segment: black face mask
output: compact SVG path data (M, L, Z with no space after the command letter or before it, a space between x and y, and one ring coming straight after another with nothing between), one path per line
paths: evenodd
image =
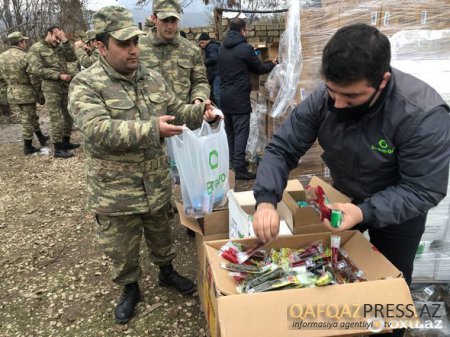
M372 101L378 92L380 90L376 90L365 103L355 106L348 107L342 108L336 108L334 104L334 100L329 96L328 102L328 106L331 111L336 114L338 121L342 122L351 120L354 121L358 121L370 112L376 105L371 106ZM376 89L379 85L375 87Z

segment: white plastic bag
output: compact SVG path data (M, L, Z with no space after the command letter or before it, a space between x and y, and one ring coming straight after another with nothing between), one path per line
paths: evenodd
M206 122L204 121L201 128L193 131L185 127L181 135L171 137L169 139L180 177L180 181L185 214L190 216L201 217L207 213L211 213L214 207L222 206L226 201L226 197L229 186L229 160L228 143L223 120L221 120L218 127L214 129Z
M170 138L165 140L166 149L166 153L169 159L169 164L172 181L173 184L180 184L180 179L178 170L176 164L176 162L172 147L172 142L170 142Z

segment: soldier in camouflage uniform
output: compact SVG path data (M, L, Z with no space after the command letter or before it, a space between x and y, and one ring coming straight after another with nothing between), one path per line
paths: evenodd
M75 69L71 73L68 69L68 62L76 62L77 60L73 46L59 27L55 26L51 26L46 30L46 34L43 41L35 43L30 49L27 56L29 65L27 69L29 73L42 78L42 89L45 99L45 103L50 116L51 130L51 137L55 148L54 157L67 158L74 155L69 150L77 148L81 145L69 142L72 130L73 121L67 110L68 90L69 84L74 75Z
M206 100L210 97L210 89L207 78L202 54L200 49L188 40L179 36L178 26L180 18L181 6L177 0L153 0L153 13L151 18L155 26L148 34L148 36L142 37L139 42L141 51L141 61L149 68L155 70L160 73L180 100L186 103L199 103Z
M86 38L84 41L80 40L75 43L75 51L79 63L84 69L88 68L99 59L99 54L98 50L96 46L95 37L95 31L91 30L86 32Z
M88 208L94 212L98 238L106 253L112 260L112 281L125 287L122 296L115 310L115 318L118 323L125 324L133 317L135 307L140 298L138 281L141 271L139 260L140 243L143 234L153 262L160 267L159 285L172 287L184 294L191 294L196 287L193 282L179 275L171 266L175 255L170 226L167 214L171 195L171 184L168 161L166 157L163 139L181 133L183 123L192 128L198 128L201 124L203 115L206 120L214 119L211 106L204 103L188 106L178 99L160 75L139 62L138 38L143 32L134 26L131 12L120 6L109 6L99 10L93 17L98 47L101 55L99 61L75 77L70 86L69 110L76 124L84 135L87 160Z
M16 104L21 111L22 127L22 136L24 143L24 154L27 155L40 151L32 145L33 134L35 133L41 145L44 146L49 138L41 133L39 122L39 118L36 113L36 102L41 102L42 93L40 91L40 80L34 76L30 76L26 71L28 64L26 58L27 41L28 37L23 36L21 32L13 32L7 37L11 46L12 47L0 55L0 74L7 84L7 95L9 104Z
M7 116L9 116L11 113L9 105L7 99L7 84L0 72L0 106L1 114Z
M209 104L210 89L203 60L203 57L200 49L188 40L180 36L178 28L180 18L181 8L180 3L176 0L153 0L153 12L151 19L154 25L148 33L148 35L140 38L141 60L147 67L160 73L180 100L186 103L192 103L197 104L207 100ZM194 236L194 231L187 229L189 235ZM171 169L176 170L175 166ZM173 211L177 211L174 207Z

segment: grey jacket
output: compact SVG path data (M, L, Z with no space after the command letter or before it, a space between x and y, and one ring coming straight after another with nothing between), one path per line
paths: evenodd
M298 165L298 161L312 145L317 138L324 151L322 158L330 170L335 188L350 197L362 210L365 224L377 227L383 227L393 224L400 224L410 219L425 213L440 202L446 195L448 181L450 154L450 108L433 88L416 78L392 68L392 76L386 89L383 104L359 121L337 122L335 114L327 108L328 94L324 85L320 87L295 109L288 119L274 135L266 150L262 163L259 167L254 189L254 193L257 203L269 202L275 205L281 198L288 179L289 172Z

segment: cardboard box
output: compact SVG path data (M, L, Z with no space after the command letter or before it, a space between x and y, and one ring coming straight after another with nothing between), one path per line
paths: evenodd
M269 44L268 49L268 55L267 60L270 61L271 61L278 57L279 43L280 42L273 42Z
M207 319L212 337L246 337L250 336L267 337L314 337L356 335L366 334L368 330L364 328L349 330L338 329L322 330L298 330L289 328L293 324L289 317L290 308L294 305L316 307L320 305L353 306L371 305L386 308L386 304L414 305L407 285L400 272L357 231L340 232L342 246L349 254L356 265L365 272L367 282L310 288L294 289L252 294L236 294L236 283L220 265L224 260L218 256L217 251L226 241L213 241L206 243L207 263L206 276L204 280L205 302L208 306L207 313ZM304 247L321 238L325 245L329 246L331 234L325 233L308 235L300 235L289 237L282 237L268 245L266 249L286 247L297 248ZM254 239L236 240L249 246L253 243ZM328 320L324 316L310 320L317 322ZM393 319L385 317L385 322Z
M231 190L228 192L229 204L229 238L233 239L251 237L255 237L252 223L255 210L256 201L253 195L253 191L237 192ZM281 201L277 206L277 210L280 215L280 230L279 235L292 235L292 228L288 224L292 224L292 215L288 207Z
M305 200L305 191L302 184L297 180L290 180L284 192L282 201L285 203L292 213L293 224L287 223L292 228L294 233L296 233L298 227L308 225L321 223L320 217L312 207L299 207L296 202ZM331 203L337 202L348 203L352 200L335 189L320 178L313 176L309 182L309 186L321 186Z
M320 233L325 233L330 232L328 228L322 223L318 223L320 224L313 224L309 225L299 226L294 229L295 230L294 234L297 235L311 234Z

